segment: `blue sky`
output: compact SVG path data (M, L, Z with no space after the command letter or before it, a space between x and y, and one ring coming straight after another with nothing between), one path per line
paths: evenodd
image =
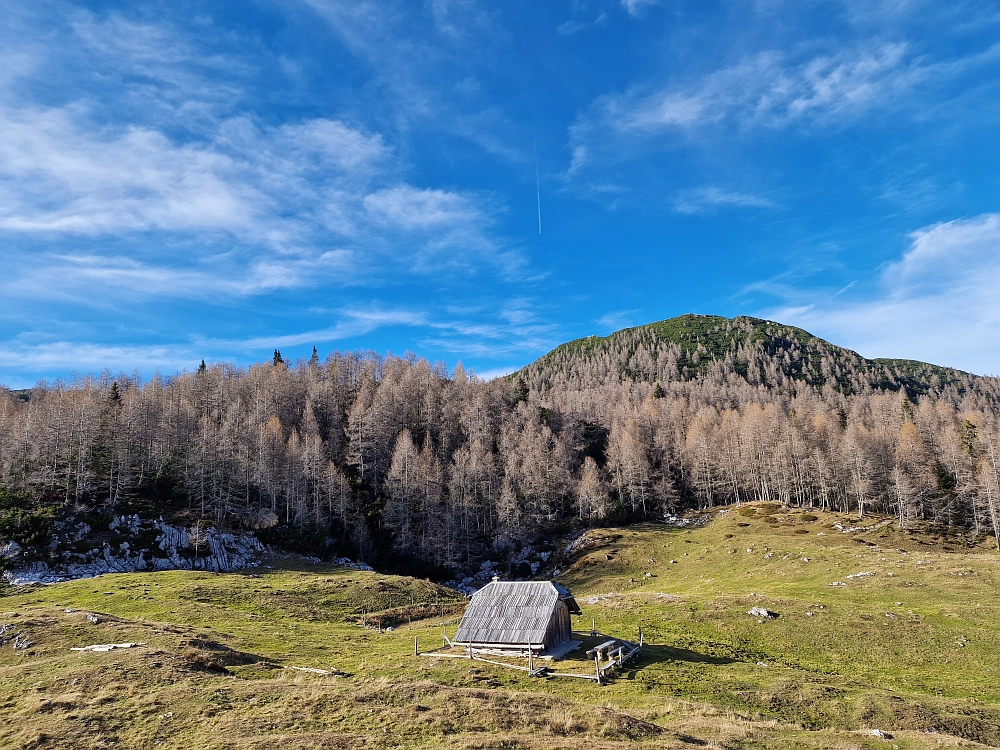
M910 357L987 374L1000 373L1000 6L992 0L517 0L158 2L15 2L0 25L0 381L11 387L108 368L146 373L193 369L201 359L243 364L268 358L276 346L289 358L356 348L415 353L488 376L517 368L563 341L691 312L767 317L797 325L868 356Z

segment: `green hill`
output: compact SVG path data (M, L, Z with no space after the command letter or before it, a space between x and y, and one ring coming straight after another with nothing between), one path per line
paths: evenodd
M624 381L662 382L736 378L753 385L789 389L805 386L820 389L828 385L846 394L877 390L905 391L912 399L923 394L938 395L950 391L960 395L973 391L996 401L1000 395L999 381L950 368L910 360L890 359L867 359L853 351L829 343L799 328L752 317L727 318L716 316L688 314L671 319L622 330L605 337L593 336L566 342L510 377L522 377L530 387L544 391L553 388L582 388Z

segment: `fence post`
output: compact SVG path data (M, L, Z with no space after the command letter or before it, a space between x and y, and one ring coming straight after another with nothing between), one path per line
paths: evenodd
M419 637L415 636L414 641L414 656L419 656L418 638Z

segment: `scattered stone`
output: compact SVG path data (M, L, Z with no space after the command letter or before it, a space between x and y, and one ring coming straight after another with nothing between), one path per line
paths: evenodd
M755 606L746 613L754 617L769 619L774 619L778 617L778 614L760 606Z
M105 652L120 649L130 649L136 647L146 645L143 643L126 642L128 643L106 644L96 644L83 647L71 647L70 650L84 652L82 651Z
M601 594L583 598L580 600L584 603L593 605L612 598L618 596L618 594L612 592L612 593Z
M814 616L814 613L810 611L807 611L805 615L810 617Z
M9 643L14 650L23 650L28 648L34 644L29 640L26 632L22 630L15 630L15 626L10 624L2 624L0 627L0 649Z
M97 624L101 621L99 619L96 615L90 614L86 614L86 618L89 622L93 624Z
M871 571L866 571L846 576L847 580L851 580L875 576L875 572Z

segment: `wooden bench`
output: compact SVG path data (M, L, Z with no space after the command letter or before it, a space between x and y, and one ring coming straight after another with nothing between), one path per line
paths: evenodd
M616 645L617 641L615 640L611 640L606 642L605 642L586 652L588 657L595 658L599 656L606 657L608 652Z

